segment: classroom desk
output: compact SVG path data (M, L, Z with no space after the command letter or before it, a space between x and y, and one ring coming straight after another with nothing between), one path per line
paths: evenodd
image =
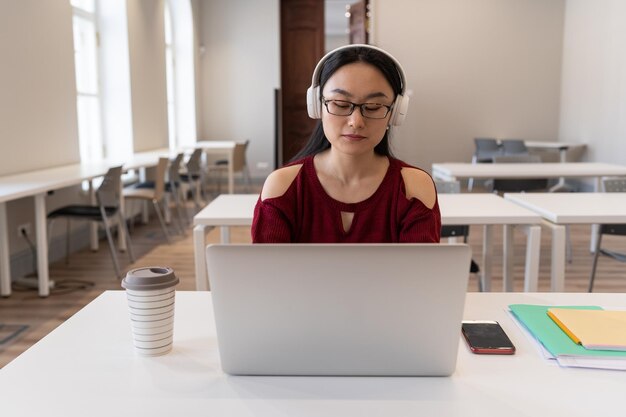
M604 176L626 176L626 166L614 164L594 162L565 162L563 163L487 163L483 164L461 163L438 163L432 164L432 174L435 179L448 180L456 180L472 178L479 179L491 179L495 178L504 179L551 178L594 178L595 191L600 190L600 179Z
M523 141L529 150L554 151L558 151L559 155L559 162L563 163L567 163L567 153L569 149L577 147L586 148L587 145L583 143L553 142L539 141ZM563 190L567 191L571 191L570 187L565 182L565 177L559 177L557 183L550 188L551 192L559 191Z
M573 224L626 223L626 193L560 193L556 194L536 193L504 193L505 199L535 212L545 220L542 224L552 232L551 262L551 290L559 292L564 290L565 268L566 233L565 225Z
M89 181L91 190L91 180L105 175L109 167L105 162L97 164L76 164L0 177L0 295L9 297L11 290L10 261L6 202L26 197L33 197L35 210L35 227L37 251L37 268L39 276L38 287L40 297L49 295L48 251L46 210L45 199L47 192L79 184L83 181Z
M623 294L541 293L467 293L463 319L487 319L499 321L517 348L516 354L511 356L477 355L471 353L463 340L459 341L457 368L451 377L264 377L229 376L221 372L210 292L177 292L173 350L167 356L143 357L134 354L129 316L124 291L107 291L6 366L0 370L0 392L4 393L2 400L2 414L8 416L38 417L183 416L272 416L342 416L423 416L454 417L617 416L623 413L623 392L626 385L626 372L585 369L563 368L543 358L534 343L526 337L504 309L511 303L558 305L590 304L626 308Z
M513 229L515 225L522 227L527 235L525 279L525 291L536 291L538 279L540 243L540 216L509 202L494 194L442 194L438 196L443 224L452 225L464 224L475 225L484 225L482 272L483 289L488 292L491 288L493 239L493 226L498 225L504 226L503 281L503 289L511 292L513 285ZM233 226L251 226L254 207L258 199L257 194L236 194L234 195L220 195L194 216L194 249L196 280L196 287L199 291L208 289L207 269L204 250L206 246L205 227L220 227L221 239L222 243L228 243L230 239L229 228Z
M103 177L111 166L124 164L124 169L142 169L156 165L160 156L170 156L169 150L165 148L135 154L125 162L118 159L110 159L96 163L81 163L52 168L33 171L0 177L0 295L7 297L11 294L11 287L9 241L8 229L6 207L6 202L27 197L33 197L35 209L35 226L37 253L38 291L40 296L44 297L49 295L49 277L46 196L47 192L80 184L84 181L89 181L91 199L95 204L95 192L91 183L94 178ZM97 248L97 241L92 236L92 248ZM120 242L125 243L121 235Z

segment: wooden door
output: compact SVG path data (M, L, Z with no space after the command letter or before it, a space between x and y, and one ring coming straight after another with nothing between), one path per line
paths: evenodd
M280 123L281 131L279 135L280 147L279 155L283 160L277 161L279 166L288 161L301 149L308 139L317 121L308 117L306 106L306 90L310 86L312 73L315 66L324 53L324 2L320 0L281 0L280 7L281 67L281 86Z
M368 44L368 0L361 0L361 1L351 4L349 10L350 14L349 23L349 40L350 44Z

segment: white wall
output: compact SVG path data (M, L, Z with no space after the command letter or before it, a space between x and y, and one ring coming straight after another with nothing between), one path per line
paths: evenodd
M0 175L56 166L77 162L79 158L72 22L72 11L68 0L0 0Z
M205 52L200 55L200 87L201 95L198 99L200 108L198 138L202 140L250 140L248 151L248 162L253 176L266 176L274 165L274 89L279 87L280 80L279 53L279 15L278 0L260 0L252 2L245 0L212 0L199 2L200 19L200 48ZM256 163L267 163L269 168L261 170Z
M592 2L581 0L567 0L564 37L562 87L559 138L564 141L587 143L587 160L626 164L626 3L622 0L596 0Z
M164 27L164 9L163 0L127 0L131 85L131 96L133 120L134 151L138 152L163 147L168 147L168 127Z
M403 65L412 94L409 112L404 125L397 129L392 145L398 157L428 170L433 162L454 161L470 161L474 148L473 137L485 136L542 140L557 140L558 129L564 0L376 0L373 6L373 43L391 52Z

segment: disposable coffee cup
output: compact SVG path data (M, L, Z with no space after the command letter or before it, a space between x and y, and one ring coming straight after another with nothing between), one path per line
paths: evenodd
M172 350L173 339L175 288L179 281L171 267L146 267L130 270L122 281L122 286L126 291L133 335L133 342L135 349L140 355L149 356L163 355Z

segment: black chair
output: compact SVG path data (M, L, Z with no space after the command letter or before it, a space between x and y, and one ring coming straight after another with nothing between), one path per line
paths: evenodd
M467 243L469 232L469 225L442 225L441 230L441 238L463 237L463 243ZM460 193L460 185L459 181L442 181L436 180L435 185L438 193L444 194L445 193ZM478 274L480 273L480 269L477 263L472 258L470 266L470 273ZM482 291L482 281L480 277L478 279L478 285L479 291Z
M502 155L528 155L529 151L524 141L520 139L501 139Z
M70 240L70 220L73 219L102 222L104 226L115 271L117 278L122 278L111 231L115 217L117 217L118 226L122 228L126 238L128 254L131 262L134 262L134 257L131 240L126 225L126 221L120 208L121 178L122 167L118 166L109 169L104 178L96 193L96 197L97 205L69 205L57 209L48 214L47 217L50 221L49 226L49 236L52 236L52 228L55 220L61 218L66 218L67 222L66 253L66 258L69 262Z
M492 191L497 193L512 192L543 191L548 191L548 178L530 178L528 179L493 179ZM517 155L506 155L494 157L494 163L542 163L541 158L537 155L526 155L521 154Z
M498 141L494 138L474 138L475 148L474 153L472 157L472 163L486 163L493 162L493 159L495 156L502 155L502 149ZM469 178L468 183L468 191L472 191L474 182L473 178Z
M609 235L626 236L626 224L602 224L600 226L594 250L594 255L590 277L588 292L592 292L595 279L596 271L599 255L607 256L621 262L626 262L626 254L607 249L601 247L602 239L602 235ZM602 180L604 192L626 192L626 178L607 178Z

